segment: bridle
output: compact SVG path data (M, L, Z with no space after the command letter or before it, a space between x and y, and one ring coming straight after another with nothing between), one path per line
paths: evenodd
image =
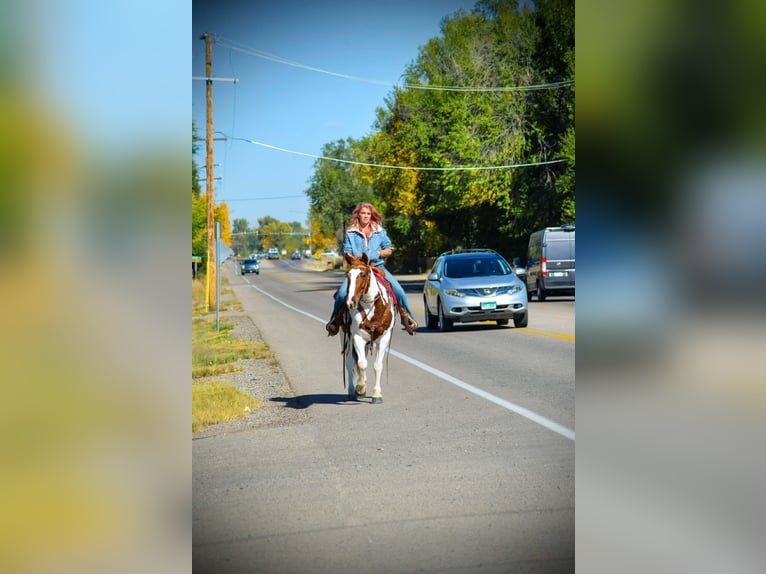
M350 281L350 277L351 271L358 270L359 272L356 278L354 292L350 299L351 303L350 308L352 310L357 309L361 310L359 303L367 294L368 289L369 291L372 272L370 265L359 262L351 265L347 273ZM370 302L368 299L364 302Z

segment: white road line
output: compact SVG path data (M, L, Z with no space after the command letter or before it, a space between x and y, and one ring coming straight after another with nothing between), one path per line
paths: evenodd
M524 407L498 397L406 355L391 349L390 354L454 385L528 419L570 440L575 440L575 432ZM244 279L257 291L289 309L324 324L325 320L295 307L275 297L262 289Z

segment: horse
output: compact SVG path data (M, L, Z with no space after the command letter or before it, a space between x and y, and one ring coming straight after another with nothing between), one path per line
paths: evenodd
M373 266L365 253L360 258L346 253L346 260L349 265L346 275L348 279L348 292L345 303L345 311L341 326L342 333L341 342L345 368L348 378L348 395L350 401L366 395L366 384L368 361L368 352L372 361L375 375L375 384L373 388L372 404L383 403L380 385L384 359L388 355L394 324L394 296L382 271Z

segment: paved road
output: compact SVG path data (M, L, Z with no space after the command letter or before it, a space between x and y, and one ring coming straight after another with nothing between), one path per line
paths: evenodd
M574 566L574 301L564 300L531 305L529 329L498 328L490 325L460 326L450 333L420 332L412 338L397 327L383 385L384 404L348 403L343 386L338 338L327 338L323 326L339 275L304 271L305 262L264 261L260 276L239 277L228 267L231 286L276 354L298 398L297 406L309 412L308 423L219 436L193 442L194 479L194 572L332 573L495 572L572 572ZM421 278L402 278L412 308L422 314Z

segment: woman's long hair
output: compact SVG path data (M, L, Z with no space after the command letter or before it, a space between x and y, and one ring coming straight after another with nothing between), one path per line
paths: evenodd
M382 217L380 214L372 204L365 202L360 202L355 208L352 213L351 223L350 227L358 227L360 222L359 219L359 213L362 208L368 208L371 213L371 222L378 225L378 226L382 227Z

